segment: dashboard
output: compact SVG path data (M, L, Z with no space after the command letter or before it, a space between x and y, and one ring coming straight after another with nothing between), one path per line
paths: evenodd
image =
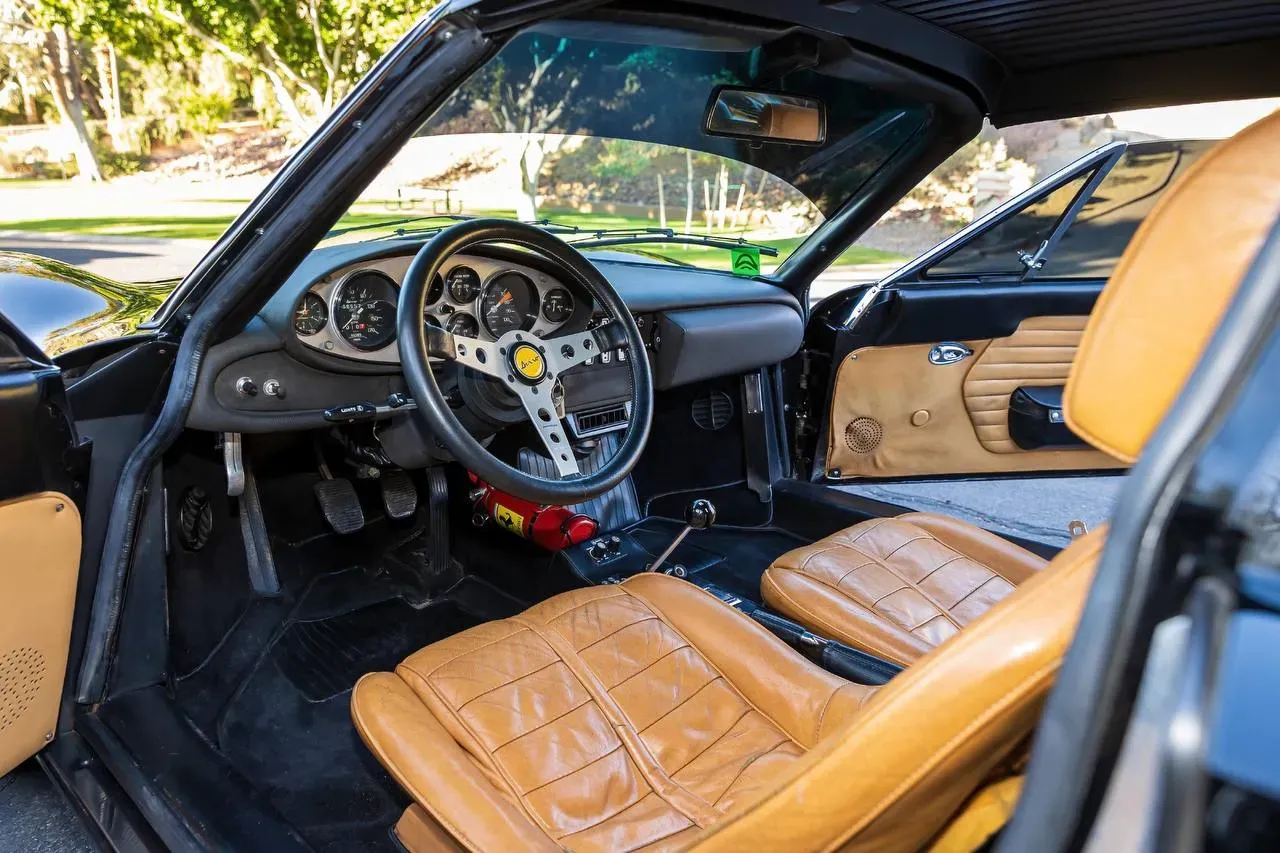
M583 308L589 315L589 300L578 295L552 275L528 265L474 255L461 254L450 258L428 289L424 321L458 335L491 341L512 330L527 331L538 337L549 336L564 328ZM330 355L360 361L390 365L399 363L396 330L399 291L412 256L400 256L361 262L337 268L310 284L293 309L292 330L302 345Z
M406 272L423 241L419 238L328 246L312 251L241 331L213 345L202 362L187 422L188 427L221 432L263 433L330 427L335 421L326 414L355 405L379 408L379 440L404 468L425 463L425 456L441 452L437 441L416 432L415 419L382 404L406 393L396 338L399 291ZM803 338L802 308L791 294L765 281L706 270L635 262L634 257L593 251L588 258L620 295L639 327L657 392L718 376L738 375L785 360L798 350ZM544 337L583 331L603 320L590 294L556 265L536 255L511 247L484 245L450 258L430 289L423 322L489 341L516 327ZM586 433L585 424L607 424L611 430L625 427L631 388L629 352L604 352L561 375L566 423L576 438ZM451 362L433 362L437 381L455 413L480 440L526 418L514 396L487 378Z

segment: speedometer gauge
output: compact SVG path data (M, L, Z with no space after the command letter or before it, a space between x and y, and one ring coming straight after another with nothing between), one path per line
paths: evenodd
M293 320L293 326L297 334L304 336L312 336L323 330L328 320L328 308L324 300L319 294L308 291L295 309Z
M361 351L381 350L395 339L398 290L394 281L381 272L366 270L354 273L341 283L335 293L334 321L341 337L352 346Z
M524 275L514 272L505 272L493 278L485 288L480 308L481 318L485 328L495 337L500 337L510 331L526 331L532 328L537 318L539 307L537 292L532 282Z

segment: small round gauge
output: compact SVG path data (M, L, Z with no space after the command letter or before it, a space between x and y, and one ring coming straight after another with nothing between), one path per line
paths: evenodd
M445 328L449 333L463 337L476 338L479 333L479 325L473 316L464 312L457 312L450 317Z
M334 320L340 336L358 350L367 351L382 349L395 339L398 289L394 281L380 272L367 270L354 273L341 283L335 292Z
M544 295L541 306L542 315L548 322L561 323L565 321L571 316L574 305L572 296L567 289L558 287L550 290Z
M433 279L427 293L425 304L430 305L435 303L440 300L443 295L445 286L443 277L437 274Z
M293 326L297 334L304 336L314 335L322 331L328 321L328 308L323 298L314 292L307 292L296 308L293 317Z
M445 281L450 297L456 302L462 304L471 302L479 295L481 288L481 279L477 272L468 266L456 266L448 274Z
M505 272L493 277L485 288L480 307L481 319L486 330L495 337L499 337L511 331L528 331L536 321L539 307L537 293L532 282L522 274L514 272Z

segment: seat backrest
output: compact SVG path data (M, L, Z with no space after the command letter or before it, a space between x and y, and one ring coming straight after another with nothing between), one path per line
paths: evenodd
M1104 528L1074 541L1042 572L953 639L935 649L877 692L862 710L792 767L756 804L707 830L694 844L696 850L910 850L926 845L981 782L1033 729L1073 635L1103 547ZM1094 446L1132 463L1182 387L1280 211L1280 116L1278 112L1250 127L1201 158L1164 197L1136 233L1092 315L1066 387L1066 413L1071 427Z

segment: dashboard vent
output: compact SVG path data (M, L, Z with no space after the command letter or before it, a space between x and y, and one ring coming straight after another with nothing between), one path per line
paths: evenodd
M623 429L628 425L630 413L630 403L571 414L567 418L574 434L580 438L591 436Z
M734 405L728 394L722 391L717 391L695 399L692 405L692 416L695 423L703 430L712 431L720 430L728 424L734 415Z

